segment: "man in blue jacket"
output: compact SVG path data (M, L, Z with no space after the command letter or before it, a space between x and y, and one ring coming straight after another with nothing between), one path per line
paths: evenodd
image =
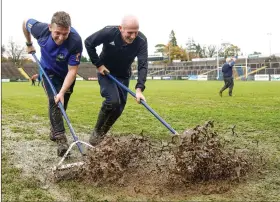
M100 87L101 96L105 98L100 110L96 124L89 140L90 144L95 145L99 144L112 126L122 113L125 107L127 99L127 92L121 88L113 81L104 74L104 71L108 71L112 75L116 77L121 83L128 87L131 73L131 66L136 56L138 60L138 79L135 87L136 91L136 99L139 104L141 99L145 101L145 96L141 93L144 92L147 73L148 64L147 60L148 56L147 45L147 40L144 34L139 31L139 24L138 19L134 16L125 16L122 21L120 26L108 26L94 33L85 40L85 46L92 63L98 68L98 80ZM101 44L103 44L103 48L101 54L98 56L95 48Z
M31 38L31 34L37 41L41 50L41 58L40 60L41 64L52 83L58 94L54 97L52 90L46 79L45 75L42 76L43 84L45 90L48 97L49 105L48 109L49 111L49 117L51 125L51 132L50 136L51 140L56 141L58 145L57 152L58 156L63 156L69 147L65 132L64 124L61 111L57 105L59 101L64 105L64 109L66 110L68 102L73 91L77 72L81 57L82 49L83 49L81 37L71 25L71 19L68 13L60 11L53 14L50 24L40 22L34 19L29 19L23 22L23 32L26 39L27 52L31 53L35 51Z
M232 96L232 91L234 86L233 73L233 69L232 69L235 63L236 59L237 58L231 57L233 58L228 58L226 59L226 63L223 65L222 70L224 81L224 85L221 89L219 93L219 94L222 98L222 95L223 91L229 88L229 96Z

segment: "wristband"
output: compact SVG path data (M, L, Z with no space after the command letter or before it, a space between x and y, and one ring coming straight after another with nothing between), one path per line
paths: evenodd
M33 43L31 42L26 42L26 46L28 46L28 47L33 45Z

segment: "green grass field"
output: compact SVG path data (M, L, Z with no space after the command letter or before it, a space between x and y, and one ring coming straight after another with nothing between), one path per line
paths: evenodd
M280 200L280 94L280 82L235 82L233 97L228 97L226 90L222 98L217 94L224 82L210 81L206 82L188 81L162 81L148 80L144 94L149 105L168 123L178 132L182 133L185 129L191 128L210 120L214 120L216 130L226 136L230 137L231 131L230 127L236 124L236 132L238 136L236 142L241 145L258 142L259 147L268 159L268 165L263 178L250 179L235 189L220 195L206 195L186 196L185 200L259 200ZM28 83L2 83L2 125L9 128L13 132L29 133L29 138L36 138L36 128L28 127L30 123L39 122L40 127L48 128L47 99L42 87L35 87ZM78 81L76 85L68 106L67 114L78 136L82 133L90 133L95 123L102 100L99 93L99 87L97 82ZM36 184L36 179L26 179L21 176L21 170L13 167L10 158L12 154L5 152L5 145L2 151L2 197L5 201L18 199L36 201L56 200L47 191L39 188ZM170 136L170 132L148 111L142 106L137 104L130 95L124 112L111 130L113 134L127 135L143 133L156 139L164 139ZM97 194L103 190L92 192L88 188L77 182L73 181L69 183L62 182L58 185L63 192L70 193L74 191L75 195L71 194L71 200L85 200L104 199ZM131 81L130 89L134 89L135 81ZM2 143L10 137L2 136ZM117 198L117 200L130 200L124 197ZM13 141L21 141L22 136ZM28 191L20 192L24 188ZM12 124L16 122L22 124Z

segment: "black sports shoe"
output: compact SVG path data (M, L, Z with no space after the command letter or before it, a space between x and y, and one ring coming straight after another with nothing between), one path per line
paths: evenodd
M57 149L57 154L59 157L63 157L64 153L65 154L69 147L69 145L65 134L64 133L62 134L57 135L54 137L56 141L58 146Z
M54 136L52 130L49 134L49 138L50 140L55 142L56 141L56 137Z
M97 145L101 142L102 142L105 137L105 134L103 133L98 133L94 130L92 134L90 135L89 142L92 146L96 146Z

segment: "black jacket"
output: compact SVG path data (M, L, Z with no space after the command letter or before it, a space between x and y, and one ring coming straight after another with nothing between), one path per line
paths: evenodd
M232 69L235 63L236 62L231 61L233 62L227 63L225 63L222 67L223 77L225 78L232 77L233 73L233 69Z
M139 32L132 44L126 44L121 37L121 33L118 26L108 26L94 33L85 40L85 46L87 50L89 56L93 64L97 67L104 65L110 72L114 76L124 78L129 78L131 75L131 66L136 56L138 60L138 80L135 88L141 88L143 92L145 85L147 73L148 64L147 60L148 56L147 45L147 40L143 33ZM98 55L96 51L96 47L103 44L102 52Z

